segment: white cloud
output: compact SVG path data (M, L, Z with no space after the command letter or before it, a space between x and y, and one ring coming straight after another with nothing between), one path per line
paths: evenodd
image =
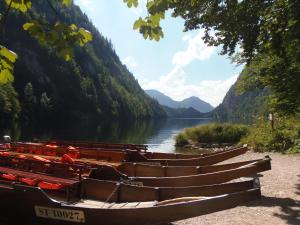
M192 37L191 35L187 35L183 36L182 40L188 44L187 49L184 51L180 51L176 53L173 57L172 63L175 65L183 66L187 66L189 64L194 60L206 60L210 58L214 52L215 48L211 46L207 46L204 42L202 38L204 34L204 30L200 30L196 36Z
M124 64L131 69L133 69L137 67L138 65L138 64L135 59L129 56L127 57L126 58L122 60L123 65Z
M232 84L234 84L238 76L238 75L232 76L226 80L204 80L198 83L194 84L186 84L186 74L184 70L179 66L175 66L173 70L165 76L161 76L158 81L141 80L140 83L143 89L155 89L169 96L175 100L182 100L189 97L194 96L198 97L203 100L209 102L211 105L216 106L221 103L224 97Z
M185 84L185 79L186 75L182 68L178 66L176 66L171 72L164 76L161 76L158 81L141 80L140 82L143 89L150 89L163 90L168 92L172 90L175 87L181 86L184 82Z
M187 49L184 51L180 51L176 53L173 57L172 63L174 64L174 68L166 75L160 77L158 81L140 80L140 84L143 89L155 89L169 96L175 100L182 100L189 97L194 96L198 97L203 100L208 102L214 106L216 106L221 103L225 95L231 86L237 79L238 75L234 75L226 80L202 80L201 82L193 84L187 84L186 79L187 75L183 68L188 65L195 60L206 60L210 58L215 51L215 47L211 47L206 45L202 39L204 33L201 29L193 38L190 34L183 36L182 40L187 43Z

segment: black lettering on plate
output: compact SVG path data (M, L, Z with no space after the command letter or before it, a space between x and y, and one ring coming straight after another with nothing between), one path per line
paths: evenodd
M37 217L47 218L57 220L69 221L74 222L81 223L85 223L85 216L83 211L81 210L77 210L58 208L54 208L39 206L35 206L35 212Z

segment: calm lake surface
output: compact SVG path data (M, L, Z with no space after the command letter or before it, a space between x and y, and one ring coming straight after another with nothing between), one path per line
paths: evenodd
M13 140L26 141L43 140L56 139L65 140L92 141L96 142L127 143L145 144L149 145L149 150L152 151L171 152L180 151L180 149L175 149L174 145L175 143L174 137L184 129L190 127L210 122L210 119L192 118L174 118L170 119L150 120L145 121L145 120L125 122L114 122L104 123L100 125L91 124L86 122L68 125L63 125L60 127L48 129L44 128L34 129L29 126L26 128L18 128L8 131L2 131L3 134L8 133L12 136Z

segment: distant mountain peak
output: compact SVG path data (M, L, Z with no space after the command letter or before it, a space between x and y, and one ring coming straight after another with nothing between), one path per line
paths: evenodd
M195 96L192 96L181 101L176 101L171 98L168 96L156 90L152 89L150 90L145 90L146 93L151 97L155 99L162 105L177 109L178 108L192 108L200 112L201 112L205 113L213 110L215 108L208 103Z
M194 100L198 99L201 100L201 99L195 96L192 96L185 99L186 100Z

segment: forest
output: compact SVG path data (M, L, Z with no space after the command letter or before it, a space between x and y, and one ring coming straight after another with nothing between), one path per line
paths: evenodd
M33 1L31 10L26 15L12 9L6 20L0 40L1 44L11 50L18 53L18 57L14 66L14 82L8 82L0 87L0 127L10 126L14 121L24 125L29 124L33 126L38 123L40 126L71 122L73 123L79 120L90 120L95 122L104 120L164 117L165 113L162 107L155 101L146 95L130 72L118 57L110 40L103 37L99 31L95 28L86 15L82 13L78 6L73 5L65 7L57 1L51 1L55 11L52 10L47 1ZM68 24L75 24L79 27L83 27L92 33L94 39L83 47L75 46L73 60L66 61L55 52L51 46L42 45L21 27L28 20L38 20L47 23L52 23L57 15L62 22ZM4 2L0 2L0 11L4 12L7 7Z

